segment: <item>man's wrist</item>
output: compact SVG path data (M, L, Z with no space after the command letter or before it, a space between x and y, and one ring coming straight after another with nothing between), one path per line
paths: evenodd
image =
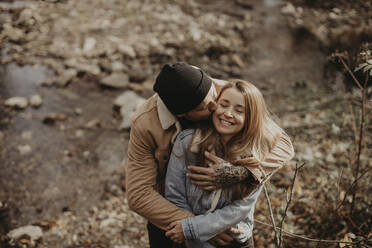
M216 187L222 188L227 187L240 182L246 180L249 182L253 183L257 182L254 176L250 171L248 168L241 166L234 166L227 162L224 162L219 164L215 170L216 174L215 173L216 181Z

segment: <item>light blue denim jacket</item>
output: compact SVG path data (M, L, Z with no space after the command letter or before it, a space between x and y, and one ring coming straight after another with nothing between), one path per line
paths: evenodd
M165 186L165 197L172 203L193 213L195 217L182 220L182 225L187 247L200 248L214 247L206 241L231 227L238 228L241 234L234 237L237 241L242 243L252 236L254 217L254 210L255 204L262 189L262 185L254 192L241 200L237 200L230 204L226 201L222 194L217 204L216 208L213 212L206 214L210 208L214 196L213 192L203 190L197 186L191 183L190 179L185 176L188 171L187 166L197 164L196 154L191 152L189 148L192 140L193 129L189 129L181 132L178 136L173 147L167 170Z

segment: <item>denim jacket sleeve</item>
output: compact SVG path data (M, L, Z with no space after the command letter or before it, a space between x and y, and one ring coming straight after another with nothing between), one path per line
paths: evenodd
M183 229L186 239L192 239L204 242L210 239L229 228L234 226L244 219L249 218L250 232L252 231L253 227L253 216L254 208L258 198L263 186L260 186L255 192L246 197L241 200L234 201L234 202L220 209L216 209L214 212L204 215L199 215L191 218L187 218L182 220L182 225Z
M187 200L186 187L186 171L187 167L186 162L186 158L188 151L188 146L191 141L192 137L192 130L190 129L181 132L178 136L174 144L173 148L168 165L166 176L165 189L165 196L169 201L173 203L179 207L184 209L192 213L192 208L188 204Z

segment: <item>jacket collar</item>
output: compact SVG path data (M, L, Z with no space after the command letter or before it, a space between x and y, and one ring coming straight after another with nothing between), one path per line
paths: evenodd
M164 103L158 95L157 100L157 104L158 116L162 127L165 131L167 129L177 122L178 122L177 118L170 112Z

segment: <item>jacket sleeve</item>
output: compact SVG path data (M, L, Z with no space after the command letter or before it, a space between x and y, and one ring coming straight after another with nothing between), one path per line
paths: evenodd
M250 228L249 232L252 232L253 227L254 213L254 209L258 198L263 186L260 186L255 192L246 197L241 200L234 201L234 202L220 209L218 209L211 213L204 215L198 215L193 218L189 218L182 220L182 225L185 236L186 239L197 240L203 242L207 241L215 236L231 227L237 225L240 221L244 220Z
M168 165L166 176L165 187L165 196L169 201L173 203L179 207L184 209L192 213L192 209L188 202L187 198L186 171L186 167L187 145L185 144L192 136L183 137L183 133L180 133L177 138L173 147L173 151L172 151Z
M166 230L167 226L172 222L193 216L192 214L183 209L176 206L168 201L155 190L157 175L157 164L154 157L154 150L151 145L153 142L151 134L142 128L138 122L133 122L130 134L130 138L128 148L128 162L126 170L126 184L128 204L131 209L161 229Z
M294 155L294 151L292 143L288 135L283 131L282 132L274 146L266 157L264 161L259 161L255 158L251 157L245 159L233 161L234 165L242 166L246 166L254 176L258 183L262 184L266 181L278 170L283 167L286 163L292 159Z

